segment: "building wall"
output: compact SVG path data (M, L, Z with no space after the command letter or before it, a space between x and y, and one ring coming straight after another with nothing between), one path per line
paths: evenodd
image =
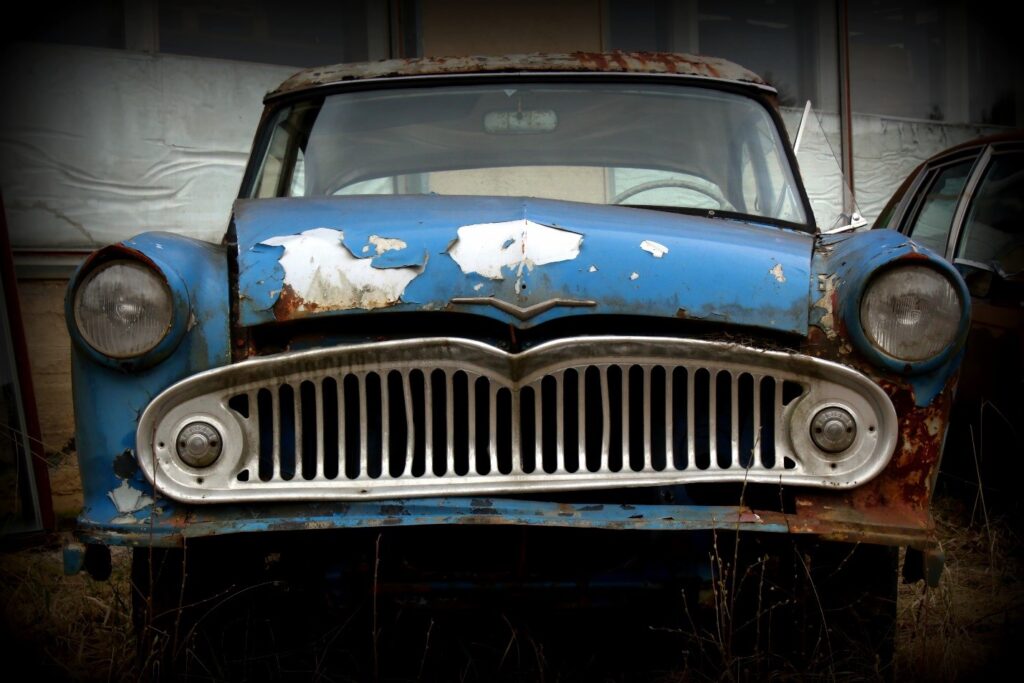
M421 20L423 55L445 56L542 52L599 51L603 49L603 2L599 0L520 0L514 3L496 2L479 2L475 0L434 0L423 4Z

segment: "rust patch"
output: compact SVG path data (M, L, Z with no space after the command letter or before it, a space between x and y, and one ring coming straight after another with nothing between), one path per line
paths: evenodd
M163 277L162 270L152 259L142 252L122 243L117 243L94 252L86 258L81 269L82 273L90 271L92 267L111 260L125 258L141 262Z
M608 53L596 52L580 52L556 54L532 54L501 56L430 57L426 58L398 59L317 67L298 72L269 94L267 99L315 87L355 80L402 77L473 73L530 72L590 72L668 74L717 79L752 84L768 90L772 90L758 75L736 64L723 59L678 53L613 51Z
M290 285L284 284L276 301L273 308L275 318L280 321L291 320L316 311L318 305L314 302L308 302L298 295Z

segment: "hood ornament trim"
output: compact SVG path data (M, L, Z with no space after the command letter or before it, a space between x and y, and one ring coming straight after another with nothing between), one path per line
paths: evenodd
M524 308L494 297L456 297L451 299L449 303L453 305L490 305L520 320L524 321L541 314L556 307L594 307L598 303L593 300L580 300L560 298L549 299Z

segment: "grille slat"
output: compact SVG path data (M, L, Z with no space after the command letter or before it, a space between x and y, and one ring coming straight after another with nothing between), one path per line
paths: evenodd
M493 474L498 472L497 444L497 426L498 414L497 397L498 387L487 381L488 395L488 468L487 473Z
M535 437L535 446L533 462L531 473L543 472L544 455L543 432L543 422L542 418L543 408L543 393L539 382L534 389L533 394L534 414L533 429Z
M760 398L760 385L762 380L762 376L758 374L752 374L752 409L751 414L753 446L753 467L764 468L762 452L762 444L760 418L761 413Z
M425 452L424 475L429 477L434 471L434 440L433 429L434 421L432 379L432 373L424 371L424 414Z
M345 389L343 376L338 376L334 378L335 380L335 388L337 400L338 414L338 468L336 477L340 478L344 478L349 468L349 462L347 446L348 442L348 436L346 426L347 397Z
M670 368L666 368L665 375L665 382L664 403L665 407L664 422L665 464L663 469L671 469L675 460L674 431L674 377L675 371Z
M366 374L355 374L356 392L355 396L358 403L359 422L358 427L358 466L356 478L361 479L367 479L368 461L369 454L368 449L367 404L368 400Z
M587 385L586 380L587 370L576 372L577 392L577 410L578 420L576 429L578 446L577 455L577 467L576 471L583 472L587 471L587 418L586 403Z
M445 442L446 446L445 459L445 468L441 476L450 477L455 475L454 447L455 443L454 419L455 413L453 408L454 404L454 387L453 374L449 372L443 372L443 377L445 389Z
M643 394L643 411L642 413L645 418L643 421L643 440L641 445L643 450L643 471L649 472L653 471L652 462L652 455L650 446L651 442L651 392L652 390L650 382L651 374L651 366L645 364L642 368Z
M740 426L739 403L739 383L740 375L737 373L731 373L730 397L731 397L730 413L731 423L730 436L732 448L731 457L731 463L743 466L744 462L749 462L748 458L749 454L744 454L740 453Z
M402 469L397 473L396 477L401 477L412 472L415 442L414 417L411 384L409 372L404 370L401 374L404 404L404 412L406 424L406 443Z
M186 380L159 397L145 412L163 410L148 432L167 476L156 483L182 494L203 485L201 500L341 498L573 488L706 481L772 481L834 486L856 486L855 474L892 455L894 414L889 400L869 379L841 366L809 358L713 343L657 340L624 342L610 338L548 344L559 352L549 359L542 348L514 356L465 340L434 340L445 351L432 354L410 341L381 344L402 351L384 352L375 346L347 347L334 352L314 352L318 362L256 361ZM839 461L809 450L806 427L793 433L791 423L835 400L876 429L862 431L863 444ZM225 455L202 478L175 463L172 447L189 414L223 426ZM364 361L349 355L366 349ZM883 458L872 452L889 447ZM600 343L613 350L602 354Z
M555 447L556 461L555 472L566 472L565 459L565 433L564 426L565 422L564 409L564 390L565 372L563 371L554 374L555 388Z
M272 471L270 475L270 480L282 478L282 438L280 408L280 387L276 387L270 391L272 416L272 448L271 463Z
M511 416L511 450L512 460L510 474L514 476L518 476L523 474L522 462L524 457L523 452L522 432L521 428L522 418L521 412L522 408L520 392L511 392L512 415Z
M292 463L289 470L291 475L290 479L302 476L303 455L305 451L305 445L303 441L303 424L302 399L300 391L293 387L291 393L292 399L292 422L294 437Z
M610 454L611 440L610 436L611 424L610 399L610 393L608 373L609 366L603 366L599 368L599 378L603 413L600 468L598 472L607 473L610 471Z

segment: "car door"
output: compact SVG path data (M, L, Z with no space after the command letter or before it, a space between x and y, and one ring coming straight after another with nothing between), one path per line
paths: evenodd
M965 399L988 403L1000 413L991 417L1018 424L1013 412L1019 412L1019 396L1024 387L1022 364L1024 357L1024 288L1024 143L1002 143L989 146L979 160L958 204L947 246L947 255L967 279L972 297L972 327L959 390Z

